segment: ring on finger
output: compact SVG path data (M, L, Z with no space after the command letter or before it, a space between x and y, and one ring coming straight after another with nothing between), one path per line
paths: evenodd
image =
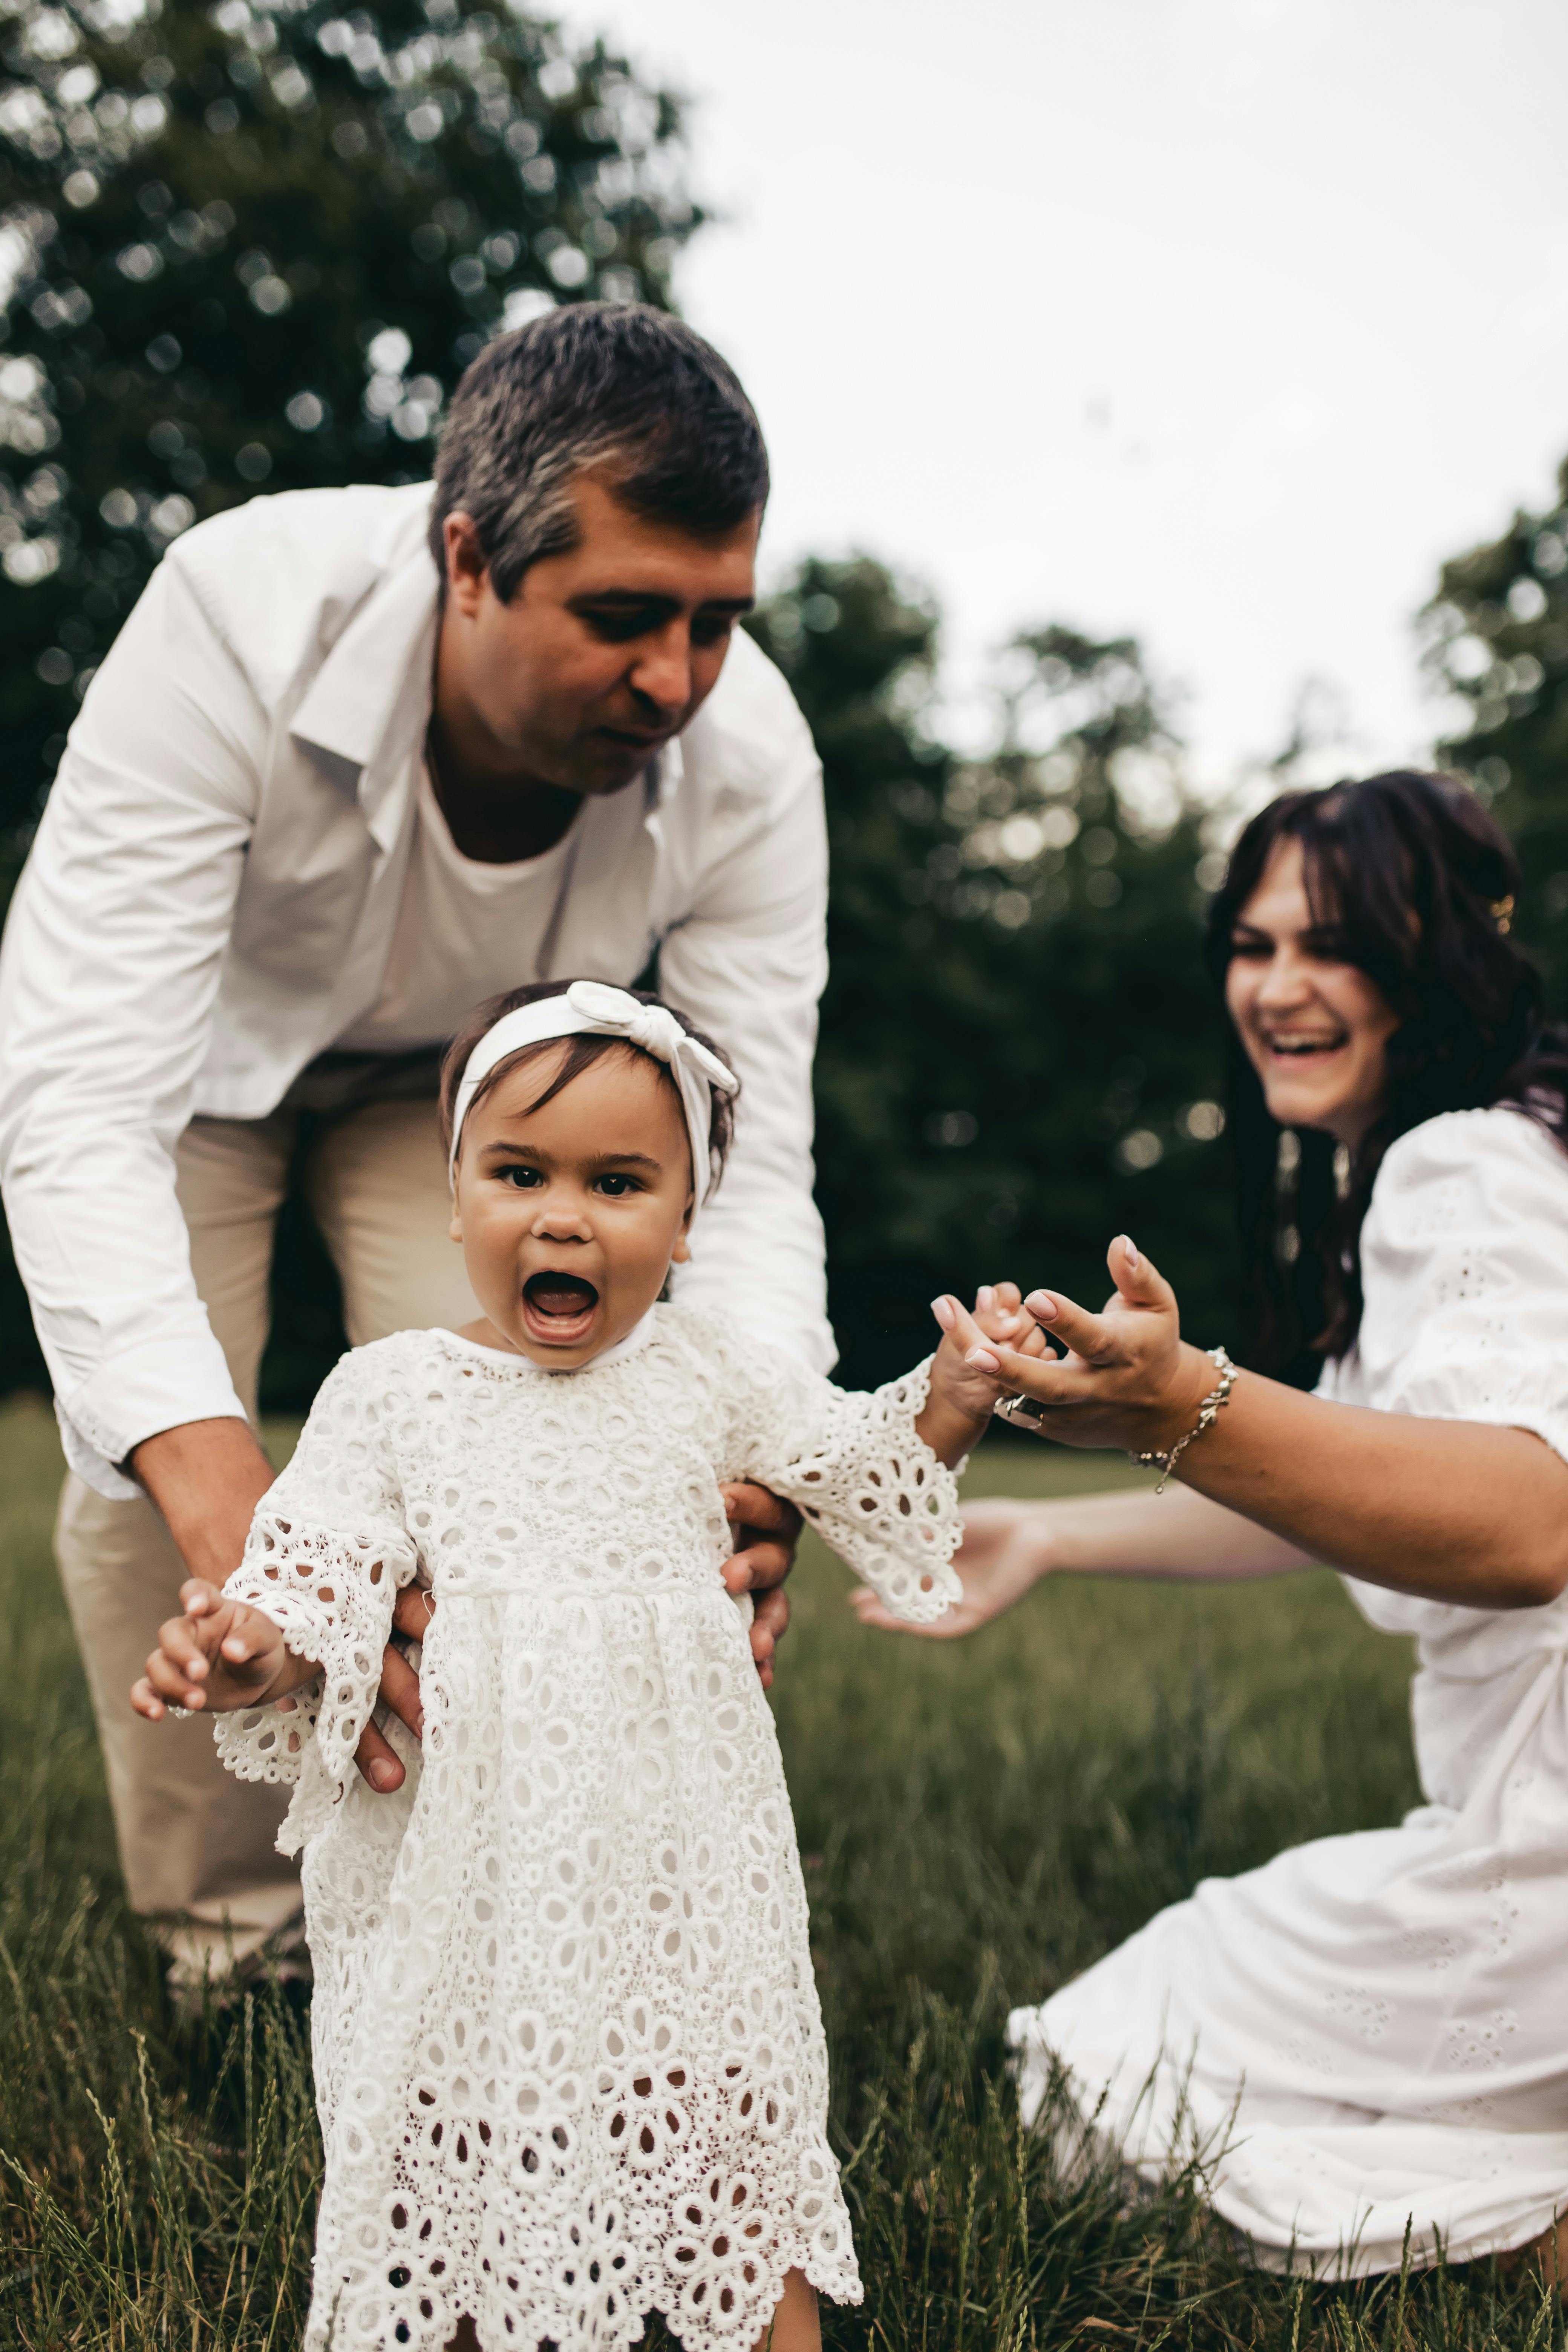
M1038 1401L1021 1394L1016 1394L998 1399L993 1408L993 1415L1013 1426L1027 1430L1036 1434L1043 1434L1047 1407Z

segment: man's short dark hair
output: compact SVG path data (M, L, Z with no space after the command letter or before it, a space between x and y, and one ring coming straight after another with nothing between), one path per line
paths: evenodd
M460 510L472 517L496 596L509 603L530 563L572 548L577 536L571 484L587 467L604 467L617 498L637 512L705 537L731 530L765 505L769 487L768 458L757 418L734 373L711 347L680 320L648 306L581 302L563 306L491 342L466 371L452 401L437 462L430 546L444 579L443 526L447 514Z

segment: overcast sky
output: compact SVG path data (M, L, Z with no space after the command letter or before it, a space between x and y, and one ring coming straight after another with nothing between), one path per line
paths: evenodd
M1568 10L1562 0L566 0L568 29L605 32L688 97L695 186L725 217L696 238L677 276L682 309L739 366L768 430L776 484L763 560L773 575L801 552L868 550L929 583L942 600L958 723L988 646L1042 618L1142 635L1155 667L1188 689L1184 724L1200 779L1215 788L1279 743L1301 681L1328 680L1350 714L1345 764L1410 757L1429 746L1438 718L1420 689L1412 624L1442 558L1504 527L1516 503L1545 501L1568 444Z

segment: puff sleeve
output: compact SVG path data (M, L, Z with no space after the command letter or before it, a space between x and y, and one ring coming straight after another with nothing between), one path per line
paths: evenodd
M1361 1239L1364 1307L1356 1353L1358 1400L1377 1409L1527 1429L1568 1459L1568 1152L1538 1123L1519 1111L1495 1108L1444 1114L1408 1132L1391 1147L1377 1177Z
M913 1624L935 1622L963 1592L951 1561L962 1537L956 1479L914 1430L928 1396L931 1361L871 1392L845 1391L784 1353L724 1328L719 1341L731 1408L730 1476L746 1476L795 1503L826 1544L874 1590L892 1613Z
M280 1628L289 1650L321 1664L319 1679L275 1706L237 1709L216 1719L215 1736L221 1760L239 1778L296 1784L296 1793L278 1843L289 1853L330 1820L346 1788L355 1746L374 1709L396 1592L417 1574L418 1556L404 1516L392 1437L401 1405L384 1344L343 1357L320 1391L292 1461L258 1504L242 1562L225 1585L225 1594L257 1607Z

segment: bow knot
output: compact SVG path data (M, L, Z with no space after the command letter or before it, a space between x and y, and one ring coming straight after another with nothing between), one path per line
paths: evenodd
M733 1095L740 1081L713 1052L689 1034L668 1005L644 1003L621 988L591 980L578 980L562 993L533 1001L503 1015L476 1045L465 1067L455 1101L449 1172L454 1181L461 1128L479 1085L501 1060L529 1045L582 1034L618 1036L668 1066L683 1104L690 1144L695 1206L701 1207L711 1183L711 1089Z

